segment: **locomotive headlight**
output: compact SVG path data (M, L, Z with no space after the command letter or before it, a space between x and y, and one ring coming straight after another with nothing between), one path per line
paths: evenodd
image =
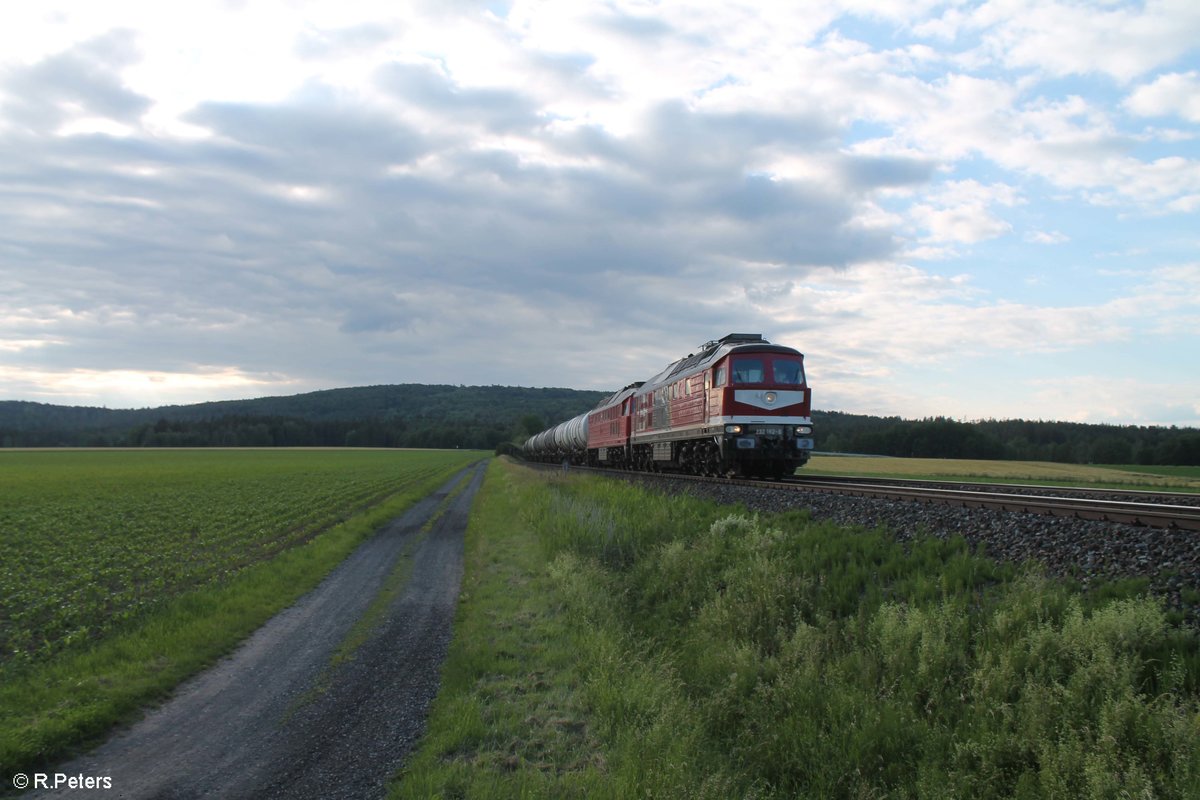
M743 426L734 424L735 425L725 425L725 433L736 434L740 434L743 430Z
M806 436L811 435L813 431L813 427L808 425L796 426L795 431L796 435L801 436Z

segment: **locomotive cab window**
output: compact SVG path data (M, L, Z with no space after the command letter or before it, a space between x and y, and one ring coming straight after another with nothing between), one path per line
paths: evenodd
M725 365L721 365L716 371L714 382L714 386L721 386L725 385L726 379L726 369Z
M764 382L764 367L762 359L740 358L733 361L732 380L734 384L755 384Z
M785 385L794 385L798 386L804 384L804 374L802 364L798 361L779 359L774 360L774 379L775 383Z

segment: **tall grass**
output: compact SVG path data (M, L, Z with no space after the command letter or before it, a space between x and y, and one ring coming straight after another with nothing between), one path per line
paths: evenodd
M1170 626L1161 606L1151 598L1083 596L1029 568L1002 567L971 552L962 540L923 539L905 547L880 530L842 529L796 513L767 518L684 498L665 498L617 482L556 477L515 483L511 499L545 562L542 607L550 618L561 617L577 656L570 668L589 731L595 735L602 792L614 796L691 797L1200 797L1200 720L1195 636Z

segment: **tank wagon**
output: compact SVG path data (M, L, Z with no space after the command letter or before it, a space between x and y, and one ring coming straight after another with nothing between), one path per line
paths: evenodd
M793 348L772 344L758 334L733 333L702 345L697 352L675 361L649 380L632 383L600 402L594 409L528 438L522 447L527 458L540 461L643 470L673 470L712 475L783 476L806 463L814 446L810 389L806 383L802 354Z

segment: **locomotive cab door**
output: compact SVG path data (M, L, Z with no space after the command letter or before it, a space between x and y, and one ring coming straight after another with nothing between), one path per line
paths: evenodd
M704 394L705 400L704 417L703 422L707 425L710 421L712 417L711 401L712 377L712 371L709 369L704 371Z
M726 372L726 361L723 360L705 372L705 392L707 399L706 422L710 422L714 418L722 417L722 398L724 379Z

